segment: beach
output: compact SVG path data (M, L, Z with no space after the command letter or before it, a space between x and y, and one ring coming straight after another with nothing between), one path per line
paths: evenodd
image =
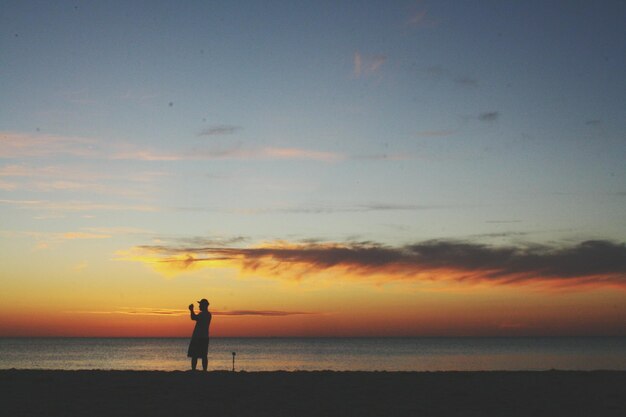
M621 416L626 415L626 372L616 371L468 372L265 372L101 371L0 370L0 398L4 415L9 416L222 416Z

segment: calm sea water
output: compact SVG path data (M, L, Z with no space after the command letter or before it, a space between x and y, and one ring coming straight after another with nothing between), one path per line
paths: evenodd
M211 340L209 355L210 370L232 370L232 352L236 352L235 369L249 371L290 370L353 370L420 371L455 370L544 370L551 369L574 370L626 370L626 338L622 337L593 338L319 338L216 338ZM185 370L189 368L189 361L186 357L188 339L162 338L0 338L0 369L48 369Z

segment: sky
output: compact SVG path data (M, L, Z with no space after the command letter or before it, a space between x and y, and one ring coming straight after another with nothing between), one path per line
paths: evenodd
M212 336L513 336L626 335L626 1L537 1L266 1L262 2L4 1L0 14L0 336L189 336L192 328L186 306L204 297L210 300Z

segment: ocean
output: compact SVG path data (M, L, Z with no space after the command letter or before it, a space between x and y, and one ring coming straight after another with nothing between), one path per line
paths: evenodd
M626 370L626 337L563 337L541 338L212 338L209 350L209 370L233 370L233 351L236 371L315 370L358 371L468 371L517 370ZM55 369L68 370L91 369L116 370L187 370L190 366L186 354L188 339L172 338L0 338L0 369Z

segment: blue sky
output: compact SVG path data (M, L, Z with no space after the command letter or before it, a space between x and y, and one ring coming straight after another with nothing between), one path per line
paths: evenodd
M0 162L3 230L13 232L39 230L54 232L102 227L146 229L153 235L250 236L252 241L282 239L370 240L394 244L437 238L465 239L500 233L500 243L518 239L542 242L594 238L624 240L626 196L626 123L624 2L478 2L312 2L188 2L182 5L168 2L4 2L1 18L0 130L5 138Z

